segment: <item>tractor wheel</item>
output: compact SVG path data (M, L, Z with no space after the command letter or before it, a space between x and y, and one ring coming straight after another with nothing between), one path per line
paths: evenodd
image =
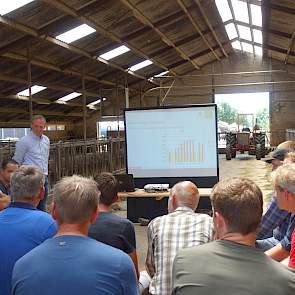
M256 133L255 136L255 146L260 145L261 155L261 157L265 157L266 153L265 144L265 137L266 137L264 132L260 132L262 133Z
M227 133L226 136L226 146L228 146L232 148L232 147L236 147L236 134L232 133Z
M262 156L262 151L261 146L262 145L258 144L257 143L255 151L256 155L256 159L259 160L260 160Z
M231 158L236 158L236 150L231 150Z
M231 160L231 150L229 146L227 146L226 149L226 160Z

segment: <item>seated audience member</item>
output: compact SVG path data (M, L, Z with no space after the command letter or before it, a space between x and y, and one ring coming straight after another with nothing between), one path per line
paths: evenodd
M12 160L3 160L1 164L0 171L0 211L7 207L9 205L10 201L10 182L11 174L18 168L18 164L14 160L10 159Z
M291 247L291 235L295 226L295 220L294 215L284 210L281 210L278 206L275 196L273 195L272 199L266 212L263 216L260 225L258 229L257 236L256 247L264 251L268 251L265 253L270 256L275 260L280 261L286 258L289 254ZM280 149L281 146L285 147L292 146L289 142L284 142L278 146L278 149L274 151L271 155L269 160L272 164L273 168L272 170L275 171L278 167L282 165L285 157L292 149L288 148Z
M36 209L37 205L44 195L44 178L42 173L38 168L31 166L22 166L12 174L10 192L13 200L7 208L0 212L0 295L11 295L11 278L13 267L16 261L32 249L39 245L47 239L55 235L56 231L56 224L49 214L40 211Z
M274 180L276 195L277 202L280 208L286 210L290 212L295 213L295 162L291 163L288 163L278 168L274 177ZM290 255L289 266L295 269L295 233L293 230L292 238Z
M90 225L96 220L98 211L99 193L96 182L90 179L74 175L75 176L62 178L53 188L53 201L52 216L57 221L58 231L55 237L46 241L18 260L14 267L12 279L12 294L21 295L62 295L66 294L75 295L90 295L105 294L128 295L137 294L137 282L133 264L129 256L120 250L87 237Z
M213 220L217 240L207 244L181 250L175 258L173 268L173 285L172 294L177 295L214 295L243 294L261 295L294 294L295 290L295 275L287 267L265 255L261 250L255 248L256 231L261 219L263 208L262 192L254 182L246 179L233 178L221 181L214 187L211 195L213 208Z
M101 193L99 203L99 218L90 227L88 236L92 238L121 250L129 255L134 264L137 275L138 277L138 264L136 251L135 230L132 222L125 218L120 217L110 212L112 204L118 202L118 183L114 176L110 173L102 173L97 177L95 178L98 189Z
M165 295L171 294L172 278L172 266L174 258L180 249L206 243L213 239L213 226L212 219L209 215L203 214L195 213L199 200L199 193L195 184L189 181L184 181L178 183L172 187L168 202L168 214L156 218L149 223L148 230L148 249L146 261L146 269L151 278L149 289L150 294Z

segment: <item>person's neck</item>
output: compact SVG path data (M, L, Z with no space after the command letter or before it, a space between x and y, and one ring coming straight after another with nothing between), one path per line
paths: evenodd
M107 206L107 205L100 203L99 204L98 208L99 206L99 212L110 212L111 210L111 206Z
M58 224L58 230L56 236L56 237L61 236L67 235L76 236L88 236L89 225L83 224L84 225L78 224Z
M35 199L31 200L25 199L17 199L19 200L15 200L14 202L21 203L25 203L31 205L35 208L37 208L38 205L40 201L40 199Z
M256 233L250 233L246 235L243 235L239 233L229 233L231 232L223 234L219 238L219 240L226 240L249 246L254 247L255 247Z

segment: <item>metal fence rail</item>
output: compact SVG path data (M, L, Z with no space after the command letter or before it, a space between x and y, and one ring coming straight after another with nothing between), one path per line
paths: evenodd
M85 141L74 141L53 143L50 147L49 166L49 177L50 185L52 185L64 176L70 176L74 174L85 176L93 176L103 171L112 172L119 172L125 170L125 140L121 138L112 138L114 139L102 140L92 139ZM8 143L1 143L0 148L0 161L6 158L9 158L13 156L16 145L10 142Z

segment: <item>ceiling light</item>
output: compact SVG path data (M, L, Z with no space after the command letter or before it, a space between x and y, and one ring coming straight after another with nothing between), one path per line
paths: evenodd
M89 107L94 106L100 103L101 103L101 99L100 99L97 100L92 102L86 105ZM102 99L104 101L107 99L104 97Z
M236 26L238 27L239 35L241 39L246 39L244 40L252 41L252 38L250 28L245 26L240 25Z
M109 60L125 53L129 51L130 51L130 49L124 45L120 46L103 54L102 54L98 56L106 60Z
M233 19L231 11L229 7L228 2L227 0L215 0L216 5L223 22L225 22L229 20Z
M37 93L42 91L43 90L47 88L48 87L38 86L40 85L35 85L31 87L31 95L33 95ZM18 93L17 94L17 95L22 96L29 96L29 88L26 89Z
M24 6L29 3L35 1L33 0L1 0L0 3L0 15L4 15L17 9L23 6Z
M152 63L153 62L149 60L145 60L145 61L139 63L132 66L131 66L129 70L133 72L145 67L151 65Z
M168 71L164 71L158 74L153 76L154 77L160 77L165 75L170 72Z
M227 25L226 24L225 28L228 36L230 40L231 40L238 37L238 35L234 24L232 23L231 23Z
M57 101L66 102L75 98L81 95L81 93L73 92L69 94L58 99Z
M262 19L261 6L251 4L250 7L251 8L251 12L252 24L258 26L262 27Z
M56 39L60 40L66 43L70 43L75 41L92 33L96 30L86 24L83 24L70 30L57 36L56 35Z
M253 54L253 46L250 44L243 42L241 42L242 46L244 52L248 52Z
M236 0L232 0L232 4L234 12L235 18L237 21L246 22L244 23L249 23L249 19L248 12L247 3L243 1Z

